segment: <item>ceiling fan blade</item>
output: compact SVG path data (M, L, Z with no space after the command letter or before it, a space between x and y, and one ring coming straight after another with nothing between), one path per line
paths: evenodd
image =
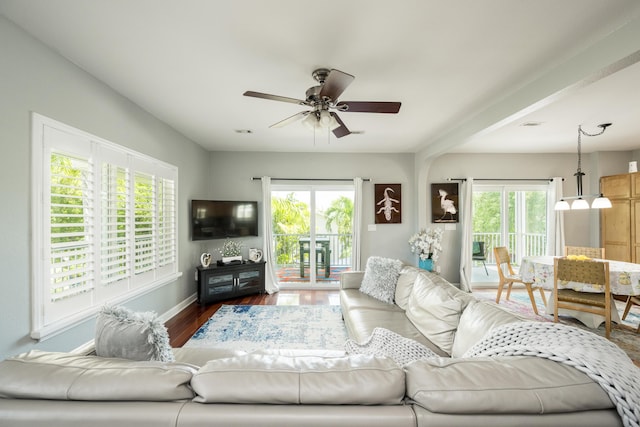
M340 126L333 130L334 135L338 138L351 134L351 133L344 123L336 113L332 112L330 114L334 117L339 124Z
M310 111L302 111L280 121L270 126L270 128L278 128L283 127L289 124L299 120L305 117L312 112Z
M247 91L242 95L253 97L265 99L270 100L286 102L292 103L300 105L307 105L306 101L293 98L274 95L263 93L251 91Z
M329 73L325 81L319 94L321 98L327 97L335 102L338 98L351 83L354 79L354 76L335 69L332 69Z
M401 106L401 102L376 102L354 101L345 101L337 103L336 107L339 111L346 112L356 112L379 113L389 113L394 114L399 112Z

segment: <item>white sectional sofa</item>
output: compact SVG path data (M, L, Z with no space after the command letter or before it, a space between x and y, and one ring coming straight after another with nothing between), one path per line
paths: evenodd
M404 366L387 357L365 354L345 354L340 352L283 350L248 353L234 351L181 348L173 350L175 362L145 362L85 355L33 351L0 362L0 425L58 427L89 426L183 427L196 426L424 426L620 426L622 421L606 392L585 374L567 365L536 357L470 358L460 357L494 327L523 319L461 291L439 276L406 265L398 278L393 302L383 302L361 292L362 272L344 273L340 291L342 311L349 336L357 343L366 344L374 329L382 327L423 344L440 356L415 361Z

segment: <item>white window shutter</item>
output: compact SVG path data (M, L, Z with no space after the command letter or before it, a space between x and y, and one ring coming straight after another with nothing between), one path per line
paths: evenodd
M129 250L129 244L131 228L129 195L130 181L128 169L105 162L102 166L101 201L101 252L100 256L101 270L101 285L106 286L130 278L131 254Z
M33 206L33 250L38 262L33 262L33 325L31 337L39 339L93 316L102 305L121 303L159 286L173 282L180 274L177 269L178 247L176 202L178 170L173 166L34 113L32 122Z
M89 159L69 156L61 153L52 152L50 156L50 187L49 212L50 224L49 228L50 240L49 251L50 273L49 297L52 302L90 291L94 285L93 243L94 239L93 217L94 213L93 192L93 172Z

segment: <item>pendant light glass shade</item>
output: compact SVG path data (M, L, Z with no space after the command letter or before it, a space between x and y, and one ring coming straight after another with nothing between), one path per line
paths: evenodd
M591 207L592 209L596 209L611 208L612 206L611 201L607 198L600 194L600 196L593 200Z
M572 210L578 210L589 209L589 203L585 200L581 198L578 198L572 202L571 207Z

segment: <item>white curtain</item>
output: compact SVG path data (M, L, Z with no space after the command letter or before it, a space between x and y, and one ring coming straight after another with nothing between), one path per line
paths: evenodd
M472 206L473 184L473 178L467 178L461 185L461 195L460 204L461 216L462 238L460 258L460 289L471 293L471 277L473 265L472 258L473 233L472 224Z
M265 289L267 293L272 294L279 291L278 281L276 273L276 263L274 254L271 205L271 178L267 176L261 177L262 185L263 223L264 245L263 253L266 264L265 267Z
M357 177L353 179L354 187L354 200L352 232L353 233L352 242L352 269L355 271L361 271L361 249L362 215L363 208L362 203L363 178Z
M547 201L547 254L553 256L560 256L564 254L565 239L564 224L564 211L555 211L555 203L563 197L563 177L555 177L550 181Z

